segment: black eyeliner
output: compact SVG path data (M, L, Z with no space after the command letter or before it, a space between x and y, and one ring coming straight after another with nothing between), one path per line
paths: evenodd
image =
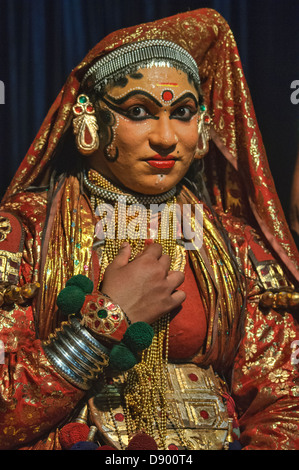
M159 119L157 116L149 115L144 116L140 117L136 117L131 114L130 115L128 111L125 111L121 108L115 105L107 100L103 97L100 99L112 110L126 117L131 120L136 121L142 121L148 119L152 119L157 120Z

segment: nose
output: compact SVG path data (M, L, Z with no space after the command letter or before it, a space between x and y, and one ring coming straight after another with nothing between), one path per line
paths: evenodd
M166 149L175 148L178 142L177 136L175 132L174 125L171 119L170 120L168 116L165 112L159 119L155 121L154 120L155 124L149 136L150 143L153 147L157 147L166 150Z

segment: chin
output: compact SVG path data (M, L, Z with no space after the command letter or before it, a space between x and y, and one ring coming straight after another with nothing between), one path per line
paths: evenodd
M167 175L155 175L151 184L146 184L142 185L138 184L128 186L126 187L132 191L142 194L151 195L156 195L164 193L168 191L174 187L177 183L178 182L174 182L174 183L167 178Z

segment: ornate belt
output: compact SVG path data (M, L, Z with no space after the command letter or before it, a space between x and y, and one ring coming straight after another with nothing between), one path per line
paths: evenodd
M166 396L168 404L168 410L166 448L161 450L175 449L200 450L217 450L226 449L230 440L233 420L228 417L227 409L222 396L225 391L224 384L214 372L211 366L206 369L200 368L194 364L168 364L168 371L167 378L168 384ZM99 381L95 395L89 402L92 418L99 431L104 443L115 447L120 450L126 448L129 439L127 434L125 414L122 397L124 386L124 376L110 374L107 368L106 378Z

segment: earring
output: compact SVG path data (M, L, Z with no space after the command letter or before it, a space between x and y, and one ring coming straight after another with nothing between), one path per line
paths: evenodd
M92 153L99 148L99 144L98 129L99 129L95 115L95 111L93 106L90 102L88 96L84 94L80 94L77 99L77 102L75 106L73 106L73 129L76 136L76 144L79 151L84 155L88 155Z
M197 146L197 148L195 154L195 158L201 158L207 153L209 149L210 131L211 118L207 112L207 109L205 105L201 105L200 109L202 110L201 115L198 124L198 130L199 138L201 138L202 147Z

